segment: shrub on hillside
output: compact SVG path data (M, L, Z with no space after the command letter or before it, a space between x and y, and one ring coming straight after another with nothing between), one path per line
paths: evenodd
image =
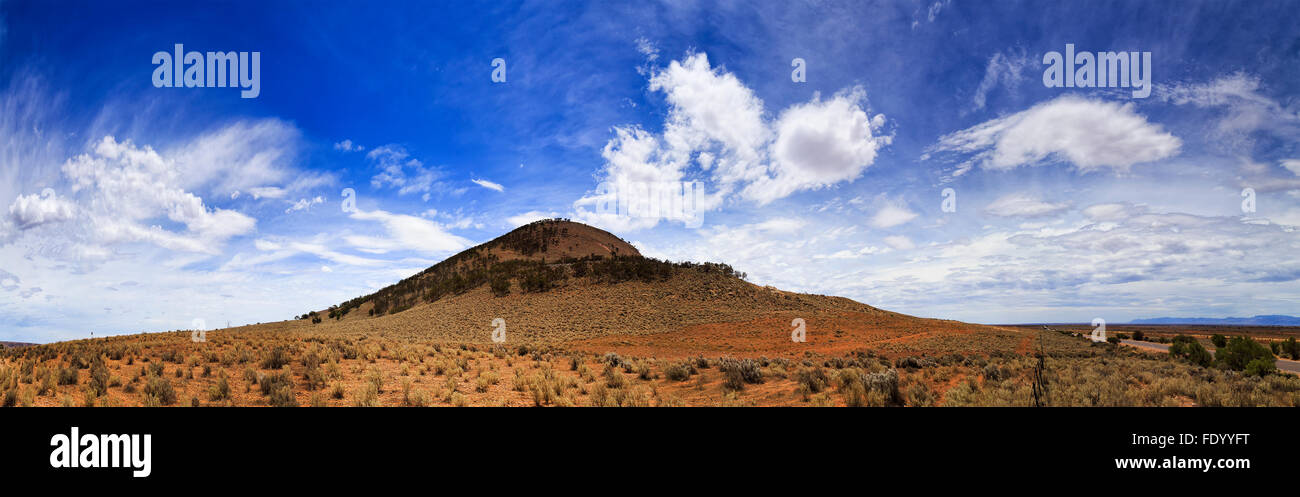
M763 383L763 374L760 366L758 362L752 359L737 359L726 357L718 359L719 370L730 377L733 371L738 373L741 379L746 383L756 384Z
M664 373L667 378L674 381L686 381L691 376L691 370L689 367L689 363L672 363L665 368Z
M277 345L270 350L264 358L261 364L262 369L279 369L291 362L291 358L289 352L285 346Z
M109 384L110 373L103 359L98 356L93 362L90 369L90 381L88 385L88 391L92 393L96 397L104 395L107 391Z
M177 395L170 381L164 377L160 376L151 376L147 381L141 392L146 396L146 406L155 402L161 405L170 405L176 402Z
M830 380L824 369L820 367L802 368L796 374L796 379L799 385L800 392L805 395L819 393L826 389L830 385Z
M492 292L495 296L500 297L510 294L510 280L503 276L496 276L491 281L491 288Z
M1221 348L1226 346L1228 341L1224 335L1220 334L1213 334L1211 337L1211 343L1217 348Z

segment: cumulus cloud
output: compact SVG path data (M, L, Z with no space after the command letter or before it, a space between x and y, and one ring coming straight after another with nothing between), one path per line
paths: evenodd
M996 170L1007 170L1023 166L1037 166L1054 159L1069 163L1078 171L1087 172L1105 169L1126 173L1134 164L1156 161L1176 155L1182 146L1180 139L1168 133L1136 112L1133 103L1117 103L1066 95L1034 106L1027 110L993 120L941 137L937 143L927 148L921 159L926 160L936 154L953 154L966 159L952 175L958 176L975 166Z
M109 244L143 242L174 250L214 254L219 252L219 246L229 238L251 232L256 224L255 219L235 211L208 207L199 196L181 187L181 167L176 161L164 157L149 147L137 147L129 141L119 142L111 136L106 136L95 144L91 151L67 160L61 168L74 194L80 193L87 208L80 210L83 231L90 237L79 241L90 244ZM184 226L184 231L165 230L158 224L148 224L162 218Z
M1053 203L1044 201L1033 195L1021 192L1004 195L993 201L985 207L984 212L991 215L1002 217L1039 217L1052 215L1065 211L1069 206L1065 203Z
M17 229L24 230L45 224L61 222L72 218L75 208L74 204L66 199L59 198L52 189L46 188L39 195L19 195L9 207L9 219Z
M892 137L880 134L886 117L868 114L865 90L850 87L826 99L816 94L810 101L790 106L773 119L767 115L762 100L733 74L720 67L711 66L706 55L698 52L650 73L650 90L662 93L669 106L662 133L652 133L637 125L617 126L601 153L605 162L596 179L611 184L702 181L708 188L700 200L700 208L705 211L716 208L729 198L753 201L762 205L800 191L813 190L856 179L873 164L881 147L890 144ZM575 201L575 218L609 227L612 222L630 230L655 226L659 219L619 217L585 209L603 200L598 193Z
M484 188L500 192L504 192L504 187L500 184L488 180L482 179L472 179L471 181L476 184Z
M893 138L886 136L874 136L884 123L883 114L871 119L865 111L865 92L859 87L823 101L817 96L810 102L796 105L784 111L774 124L776 138L771 148L771 159L767 174L760 176L743 191L744 195L763 204L801 190L820 188L844 181L851 181L860 176L867 167L874 163L879 148L889 144Z

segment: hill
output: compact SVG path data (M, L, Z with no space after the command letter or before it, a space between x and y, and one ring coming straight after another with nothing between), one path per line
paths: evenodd
M613 351L668 358L704 354L795 356L809 352L842 354L874 344L878 352L893 355L949 352L953 337L965 337L962 350L1012 350L1023 344L1021 334L994 327L915 317L883 310L845 298L788 292L747 282L744 274L723 263L674 263L641 256L635 247L602 229L564 220L544 220L527 225L451 257L418 274L372 294L349 300L316 316L302 315L298 321L316 333L335 335L377 335L448 342L490 343L492 324L499 317L506 325L510 343L561 345L571 349L603 353ZM796 318L802 320L807 342L795 342L790 338Z
M315 319L322 314L328 319L340 319L349 315L372 317L400 312L420 303L433 302L448 295L461 294L494 281L498 286L511 279L518 279L529 288L540 289L554 280L557 264L566 266L579 262L624 258L641 258L640 252L629 243L605 231L583 224L560 219L551 219L529 223L497 238L459 253L419 273L373 293L350 300L324 310L302 315L298 319Z
M1249 317L1203 318L1204 317L1184 318L1167 317L1132 320L1129 324L1140 324L1211 325L1262 326L1300 326L1300 317L1284 315L1257 315Z

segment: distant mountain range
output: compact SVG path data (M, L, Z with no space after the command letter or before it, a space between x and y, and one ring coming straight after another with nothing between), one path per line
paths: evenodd
M1240 325L1263 326L1300 326L1300 317L1285 315L1258 315L1251 317L1203 318L1184 318L1166 317L1132 320L1127 324L1148 324L1157 325L1170 324L1193 325Z

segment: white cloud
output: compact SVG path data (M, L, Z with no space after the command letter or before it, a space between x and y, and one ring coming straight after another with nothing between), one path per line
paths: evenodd
M334 143L333 148L340 151L349 152L358 151L356 152L364 151L365 147L358 144L355 144L349 139L342 140L344 141Z
M1050 158L1066 161L1079 171L1086 172L1107 168L1125 173L1135 164L1159 160L1177 155L1182 141L1136 113L1132 102L1122 104L1067 95L1034 106L1027 110L946 135L925 151L923 161L938 153L950 153L967 156L965 167L975 165L994 170L1007 170L1022 166L1038 166Z
M1288 159L1280 161L1280 164L1286 169L1296 175L1300 177L1300 159Z
M257 187L249 188L248 193L255 199L267 198L272 199L277 199L285 197L287 195L288 191L283 188L277 187L271 187ZM237 190L232 198L238 197L239 192Z
M706 54L701 53L688 56L685 61L674 61L665 69L654 74L650 81L650 91L663 91L670 106L663 136L670 162L682 166L689 160L692 152L704 148L711 142L717 142L731 159L718 165L719 169L715 174L725 183L751 179L754 163L760 159L761 148L769 139L770 131L763 121L763 102L733 74L711 67Z
M988 93L999 85L1003 86L1009 89L1015 89L1023 79L1022 74L1025 69L1030 66L1032 60L1022 51L1015 54L1011 54L1000 52L993 55L986 65L984 76L977 88L973 99L974 109L979 110L985 107Z
M512 226L516 227L525 225L535 221L558 217L556 213L546 213L534 210L516 215L507 217L506 220Z
M984 212L991 215L1002 217L1037 217L1053 215L1068 209L1068 203L1052 203L1044 201L1037 197L1023 192L1018 192L1005 195L993 201L985 207Z
M371 180L372 187L380 188L387 187L396 188L400 196L411 193L424 193L426 202L432 192L446 190L440 180L444 175L439 169L427 167L420 161L411 157L404 147L390 144L372 149L366 156L379 171Z
M47 188L42 191L40 195L19 195L9 207L9 219L18 229L23 230L49 223L56 223L73 218L75 207L70 201L58 197L53 190Z
M1157 86L1157 94L1162 100L1179 105L1189 105L1200 108L1223 110L1216 120L1206 120L1213 125L1210 134L1213 145L1237 153L1248 153L1257 141L1256 132L1262 131L1285 140L1294 140L1300 137L1300 114L1290 105L1281 103L1263 94L1263 85L1259 77L1244 72L1225 75L1203 83L1178 83Z
M1088 218L1095 222L1106 222L1119 221L1130 217L1135 214L1144 212L1136 207L1126 203L1104 203L1102 204L1096 204L1083 209L1082 213Z
M319 204L324 202L323 197L317 196L311 199L300 199L285 210L285 213L289 213L308 209L313 205Z
M882 114L870 119L865 110L865 92L859 87L822 101L817 96L810 102L793 106L784 111L774 124L776 137L771 149L772 158L769 173L761 176L744 190L745 195L763 204L801 190L820 188L844 181L852 181L874 162L879 148L889 144L893 138L886 136L877 136L872 130L878 130L885 123Z
M659 49L645 37L641 37L634 41L637 46L637 50L647 59L645 60L652 62L658 59L659 55Z
M476 184L482 187L499 192L504 192L504 187L500 184L488 180L482 179L472 179L471 181Z
M874 162L880 148L889 144L893 137L878 134L885 123L884 115L869 116L865 93L861 88L849 88L826 100L815 94L812 100L786 108L775 120L767 119L762 101L733 74L710 64L706 55L699 52L651 73L650 89L664 94L670 109L661 135L649 132L637 125L617 126L602 152L605 163L597 180L612 184L701 181L707 188L700 202L700 211L714 210L733 195L762 205L803 190L813 190L856 179ZM612 228L638 229L656 226L658 218L627 218L586 210L602 199L590 194L575 202L573 218Z
M874 227L883 229L890 228L909 222L917 217L918 214L901 205L897 205L890 203L883 203L871 218L869 224Z
M884 237L884 242L891 247L897 250L906 250L914 248L915 244L908 237L900 235L892 235Z
M371 211L355 211L349 216L353 219L378 222L386 229L388 237L380 237L361 235L352 235L344 237L345 241L365 252L379 254L395 251L410 250L436 255L449 255L469 247L471 243L466 239L448 232L438 223L420 217L401 214L395 214L376 209Z
M167 157L173 169L170 180L177 186L192 191L208 190L223 195L241 190L250 191L279 184L296 175L297 171L293 164L301 137L299 131L290 124L273 118L256 121L239 121L163 151L161 155ZM277 198L273 192L261 196Z
M128 141L120 142L107 135L95 145L92 152L80 155L65 162L62 169L74 192L88 196L84 205L90 207L82 211L85 230L94 233L89 243L118 243L147 242L169 249L214 254L219 252L219 246L229 238L251 232L256 224L254 219L238 212L224 209L209 209L200 197L180 187L180 167L177 162L163 157L149 147L138 148ZM143 224L163 218L185 226L185 232L167 230L156 224L148 227Z

